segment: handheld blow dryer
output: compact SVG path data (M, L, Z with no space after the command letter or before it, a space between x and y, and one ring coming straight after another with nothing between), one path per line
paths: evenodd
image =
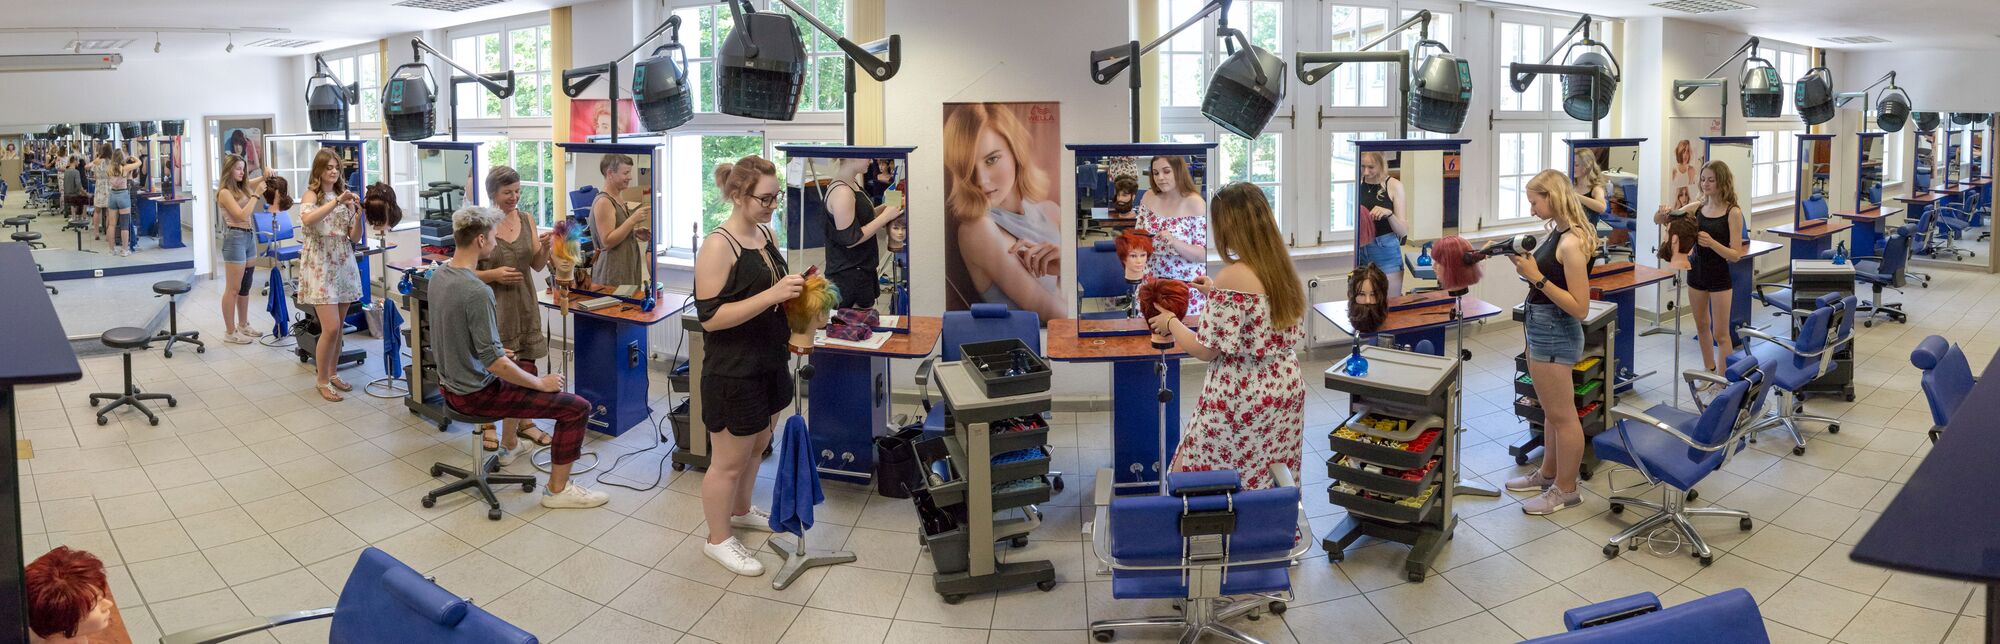
M1440 287L1449 292L1462 292L1478 282L1483 276L1477 264L1486 259L1498 256L1515 256L1532 254L1540 242L1537 238L1524 234L1493 242L1482 249L1474 250L1469 242L1460 236L1448 236L1435 243L1433 252Z

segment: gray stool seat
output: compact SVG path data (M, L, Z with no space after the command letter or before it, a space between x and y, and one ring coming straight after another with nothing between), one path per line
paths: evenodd
M4 225L16 227L27 227L32 224L32 219L24 216L7 217L4 221Z
M458 479L427 492L421 500L423 508L433 507L438 497L461 491L472 491L488 505L488 519L498 521L503 514L493 489L493 485L520 485L523 492L532 492L538 481L534 475L494 474L499 469L498 453L476 448L473 467L469 469L441 462L435 462L430 471L433 479L447 474ZM499 424L503 418L472 415L456 410L448 402L440 406L445 416L453 421L474 424ZM480 432L475 431L470 434L477 440Z
M191 291L191 287L188 282L175 280L155 282L152 286L153 293L164 295L178 295L187 293Z
M106 346L122 350L123 376L123 391L115 393L89 393L90 404L96 408L100 400L112 400L109 405L97 408L96 419L100 426L108 424L108 414L120 406L129 406L138 410L148 418L150 425L157 426L160 419L142 403L147 400L166 400L169 407L177 407L177 401L171 394L141 393L133 382L132 351L147 348L154 337L148 334L145 329L134 327L115 327L102 333L99 340Z
M136 327L116 327L103 332L100 337L100 341L106 346L121 349L136 349L147 348L154 337L144 329Z
M41 240L43 236L42 233L29 231L23 232L15 232L11 234L12 240L18 242L35 242Z

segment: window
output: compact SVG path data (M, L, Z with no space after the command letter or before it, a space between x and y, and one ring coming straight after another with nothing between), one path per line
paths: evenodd
M453 99L458 119L469 120L535 119L545 125L550 116L555 86L550 55L552 41L549 26L545 24L490 23L486 25L452 30L450 40L451 58L481 74L509 71L515 72L516 90L512 98L504 102L476 82L458 85ZM433 71L441 85L448 85L450 77L458 72L447 67Z
M1751 170L1752 201L1783 195L1788 196L1796 193L1797 149L1796 132L1784 130L1766 130L1749 133L1758 137Z
M1221 39L1214 36L1219 21L1214 16L1186 30L1165 44L1152 73L1163 84L1161 129L1163 141L1217 142L1211 172L1215 187L1231 182L1249 181L1263 188L1283 231L1289 229L1287 196L1281 188L1288 170L1285 160L1290 123L1285 104L1256 140L1246 140L1220 129L1198 112L1209 76L1228 56ZM1291 55L1283 2L1271 0L1237 0L1227 14L1230 27L1241 31L1252 44L1283 58ZM1199 0L1169 0L1160 15L1162 33L1188 19L1205 4Z
M668 166L664 189L670 201L667 205L667 249L685 251L722 223L732 208L713 181L712 170L719 164L732 162L744 156L755 154L773 160L777 166L779 185L789 186L787 162L776 148L781 145L831 142L831 138L818 137L780 140L765 132L676 133L667 136L665 147ZM785 199L781 196L778 213L774 214L772 229L781 245L789 238L786 222Z
M1160 102L1163 107L1177 107L1198 108L1202 100L1209 67L1206 60L1207 41L1213 39L1213 30L1197 24L1173 37L1154 54L1153 63L1160 90ZM1205 4L1205 0L1171 0L1159 6L1159 33L1164 33L1201 9Z
M1780 79L1784 84L1785 97L1783 101L1782 114L1788 116L1796 116L1795 98L1792 94L1795 82L1811 69L1810 59L1805 53L1779 49L1774 55L1768 57L1779 72Z
M1331 97L1331 107L1389 107L1388 75L1391 65L1373 64L1344 64L1335 70L1332 78L1326 81ZM1355 51L1382 34L1393 25L1389 23L1388 9L1342 5L1329 6L1331 51Z
M723 42L735 25L728 5L724 3L703 3L691 4L667 0L667 6L683 20L683 43L688 46L689 77L700 79L695 84L695 111L713 114L716 110L713 92L716 75L716 60ZM798 108L802 112L820 111L836 113L845 109L845 58L837 44L800 17L792 15L809 58L806 78ZM799 4L837 32L846 33L846 3L842 0L797 0ZM753 3L776 13L793 15L790 9L775 0L757 0Z
M1515 62L1539 63L1546 50L1547 27L1541 24L1530 24L1502 21L1499 28L1499 59L1501 63L1500 84L1496 84L1496 88L1500 88L1500 109L1504 111L1542 111L1545 98L1549 97L1554 90L1532 88L1526 92L1514 92L1505 83L1511 82L1511 66ZM1538 87L1546 88L1559 85L1559 79L1537 76Z
M374 44L363 48L322 55L335 77L343 83L359 85L359 94L354 104L350 106L348 117L350 125L375 124L381 122L381 106L380 101L381 73L379 55Z
M1501 132L1495 136L1498 176L1496 181L1497 193L1495 212L1499 221L1521 220L1532 216L1526 198L1526 188L1530 179L1548 166L1544 156L1547 150L1544 143L1545 137L1541 132Z

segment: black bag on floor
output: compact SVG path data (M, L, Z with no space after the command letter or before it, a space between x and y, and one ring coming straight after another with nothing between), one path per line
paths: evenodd
M919 426L905 428L887 436L874 438L876 468L874 474L878 494L890 498L911 498L908 490L924 488L923 479L917 465L914 444L923 434Z

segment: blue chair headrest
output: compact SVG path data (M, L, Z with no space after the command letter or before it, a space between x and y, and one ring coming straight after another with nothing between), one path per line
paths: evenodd
M973 318L1004 318L1009 316L1009 310L1005 304L993 303L979 303L973 304L968 308Z
M390 568L382 575L382 585L409 610L438 625L448 628L455 627L468 613L469 606L468 602L426 579L407 566Z
M1938 335L1930 335L1920 342L1918 346L1913 349L1910 358L1913 365L1920 369L1928 371L1936 367L1939 362L1948 352L1950 348L1949 341Z
M1833 306L1843 298L1842 294L1835 292L1824 294L1817 298L1815 308Z
M1099 252L1116 252L1116 244L1115 240L1098 240L1092 243L1092 249Z
M1758 366L1757 359L1747 352L1743 352L1740 357L1729 364L1723 374L1726 379L1733 382L1745 379Z
M1240 474L1233 470L1213 470L1204 471L1169 473L1167 481L1168 495L1179 496L1185 493L1212 493L1220 491L1235 491L1241 488Z

